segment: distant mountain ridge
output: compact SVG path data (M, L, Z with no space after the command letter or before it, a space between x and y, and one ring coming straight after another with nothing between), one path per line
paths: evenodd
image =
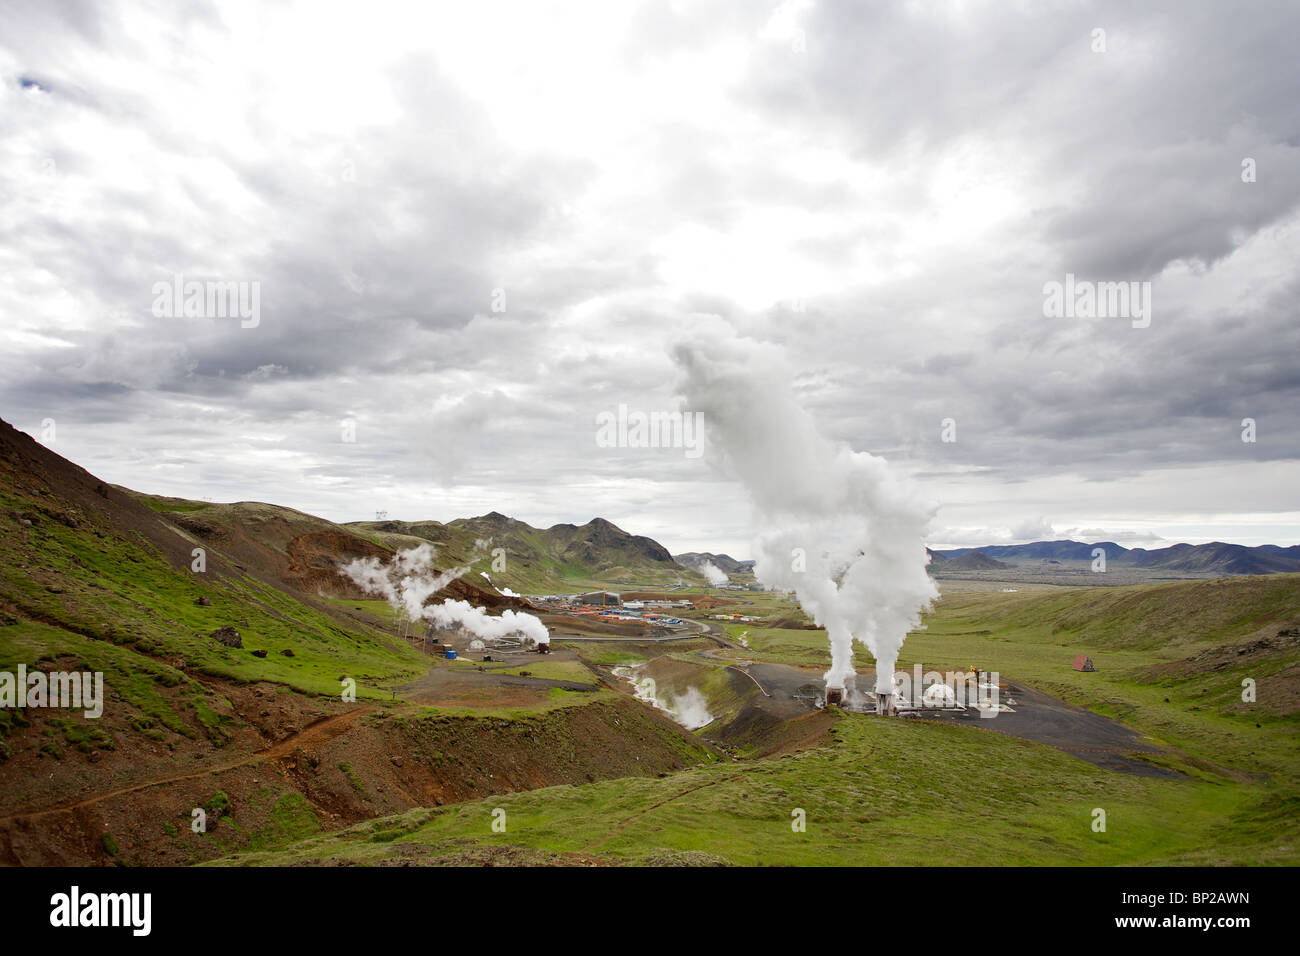
M1010 568L1012 565L991 557L982 550L972 550L959 556L946 559L942 562L945 570L989 570Z
M1275 545L1249 546L1218 542L1199 545L1179 544L1160 549L1126 548L1114 542L1086 543L1066 539L1014 545L997 545L930 551L934 563L949 568L961 567L953 562L975 555L1001 562L1092 561L1094 549L1103 548L1108 564L1124 567L1230 575L1243 575L1300 572L1300 545L1285 547Z
M484 515L447 521L371 521L350 523L348 527L379 537L387 546L402 547L425 541L435 545L441 564L466 566L495 585L532 593L564 591L571 587L565 582L626 582L660 585L702 582L698 572L675 561L667 549L653 538L627 532L600 516L582 525L563 523L542 529L495 511Z

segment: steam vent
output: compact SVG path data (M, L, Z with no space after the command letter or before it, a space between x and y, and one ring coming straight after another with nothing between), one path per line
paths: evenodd
M826 691L826 698L825 702L827 706L841 704L843 697L843 688L838 688L828 687Z

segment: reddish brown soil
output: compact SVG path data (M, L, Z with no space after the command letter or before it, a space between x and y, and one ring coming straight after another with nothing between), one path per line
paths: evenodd
M558 640L565 634L596 637L607 636L617 638L639 638L656 636L661 633L660 629L644 624L606 622L594 617L543 613L538 616Z
M373 597L363 591L338 571L339 565L358 558L376 557L382 561L387 559L391 552L362 538L340 531L321 531L298 535L287 543L288 566L285 572L285 581L303 591L327 593L331 596L355 600Z

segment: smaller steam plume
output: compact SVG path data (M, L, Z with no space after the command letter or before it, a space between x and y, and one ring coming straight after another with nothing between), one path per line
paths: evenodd
M645 665L616 666L612 671L616 676L629 681L632 685L637 698L669 714L675 722L689 730L700 729L716 719L709 711L707 698L697 686L688 686L684 693L678 694L662 689L653 677L640 673Z
M440 626L459 626L481 638L488 639L498 639L517 634L521 634L539 644L549 643L549 631L539 619L531 614L507 609L498 616L489 615L483 608L473 606L469 602L447 598L440 604L432 604L424 609L424 617Z
M699 568L710 585L717 587L727 584L730 581L728 575L711 562L705 561Z
M498 616L489 615L485 609L461 600L446 598L439 604L425 605L429 598L468 572L468 566L437 573L431 564L436 554L431 545L425 544L399 552L385 565L376 557L356 559L340 567L340 571L365 592L378 595L412 621L426 620L443 627L459 626L482 639L497 639L520 633L538 644L549 644L549 632L543 623L533 615L508 609Z

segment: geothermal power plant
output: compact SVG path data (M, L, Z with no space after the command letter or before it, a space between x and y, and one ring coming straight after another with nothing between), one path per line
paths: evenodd
M974 668L964 671L942 673L933 671L923 673L919 664L909 673L896 674L894 670L877 664L876 691L863 693L857 689L857 674L847 674L838 682L827 679L823 701L823 706L833 706L859 713L873 713L883 716L896 716L931 710L961 711L969 705L982 712L1015 712L1007 705L1016 703L1010 698L1001 699L1001 691L1007 686L1000 682L996 674Z
M873 709L864 695L859 692L856 685L856 674L849 674L844 677L841 685L833 687L828 680L824 699L827 706L835 705L849 710L862 711ZM896 714L892 685L888 692L882 693L879 688L880 683L878 679L877 689L874 695L874 712L883 716L892 716ZM892 676L885 679L892 684Z

